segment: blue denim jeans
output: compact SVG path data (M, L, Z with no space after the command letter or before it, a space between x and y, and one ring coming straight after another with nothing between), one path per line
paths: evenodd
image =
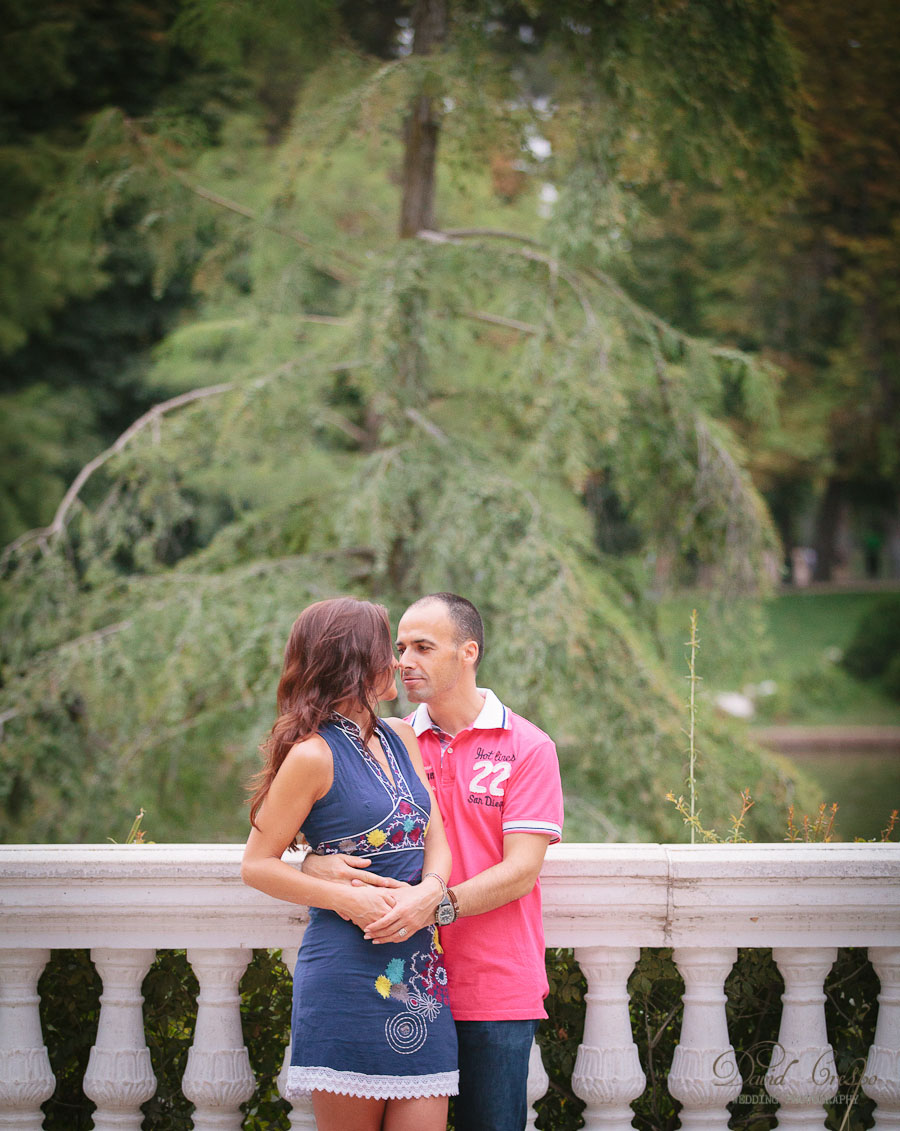
M530 1049L538 1024L538 1020L512 1020L508 1021L456 1021L459 1052L459 1069L460 1091L454 1102L454 1121L456 1131L524 1131L527 1115L526 1090Z

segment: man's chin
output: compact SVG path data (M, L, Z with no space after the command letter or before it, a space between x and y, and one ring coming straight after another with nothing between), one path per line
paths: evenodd
M416 685L410 686L404 685L404 692L407 699L410 703L420 703L426 701L425 689Z

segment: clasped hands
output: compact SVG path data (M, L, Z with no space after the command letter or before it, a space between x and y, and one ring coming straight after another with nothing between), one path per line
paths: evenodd
M336 911L343 918L356 924L373 943L398 943L434 921L434 912L441 895L440 885L433 879L426 879L421 884L413 885L368 871L370 860L343 854L320 856L308 853L302 865L303 872L316 878L344 884L353 890L347 893L344 909Z

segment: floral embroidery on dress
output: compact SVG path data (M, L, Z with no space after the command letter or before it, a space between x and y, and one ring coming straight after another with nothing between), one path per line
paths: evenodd
M396 758L384 733L385 724L381 721L376 725L374 733L378 739L392 776L387 775L364 741L358 724L335 711L330 720L353 744L365 760L370 764L379 780L390 795L399 794L411 801L413 797L410 787L400 771Z
M406 1006L403 1010L390 1016L385 1023L385 1035L388 1043L395 1052L410 1053L422 1047L428 1035L428 1023L435 1021L448 1000L446 971L434 941L428 951L417 951L408 959L409 971L405 981L406 961L395 957L389 961L384 972L375 979L374 988L382 998L395 1000Z
M401 799L389 815L381 824L354 837L344 837L336 841L323 841L313 849L316 854L323 855L340 853L373 855L379 851L394 851L412 849L423 850L424 839L430 819L417 805Z

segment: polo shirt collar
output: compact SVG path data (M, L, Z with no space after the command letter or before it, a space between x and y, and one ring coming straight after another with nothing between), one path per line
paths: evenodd
M479 714L469 729L510 729L511 725L508 710L490 688L475 688L484 699L484 704ZM420 703L413 715L411 722L414 732L418 736L435 725L428 711L427 704Z

